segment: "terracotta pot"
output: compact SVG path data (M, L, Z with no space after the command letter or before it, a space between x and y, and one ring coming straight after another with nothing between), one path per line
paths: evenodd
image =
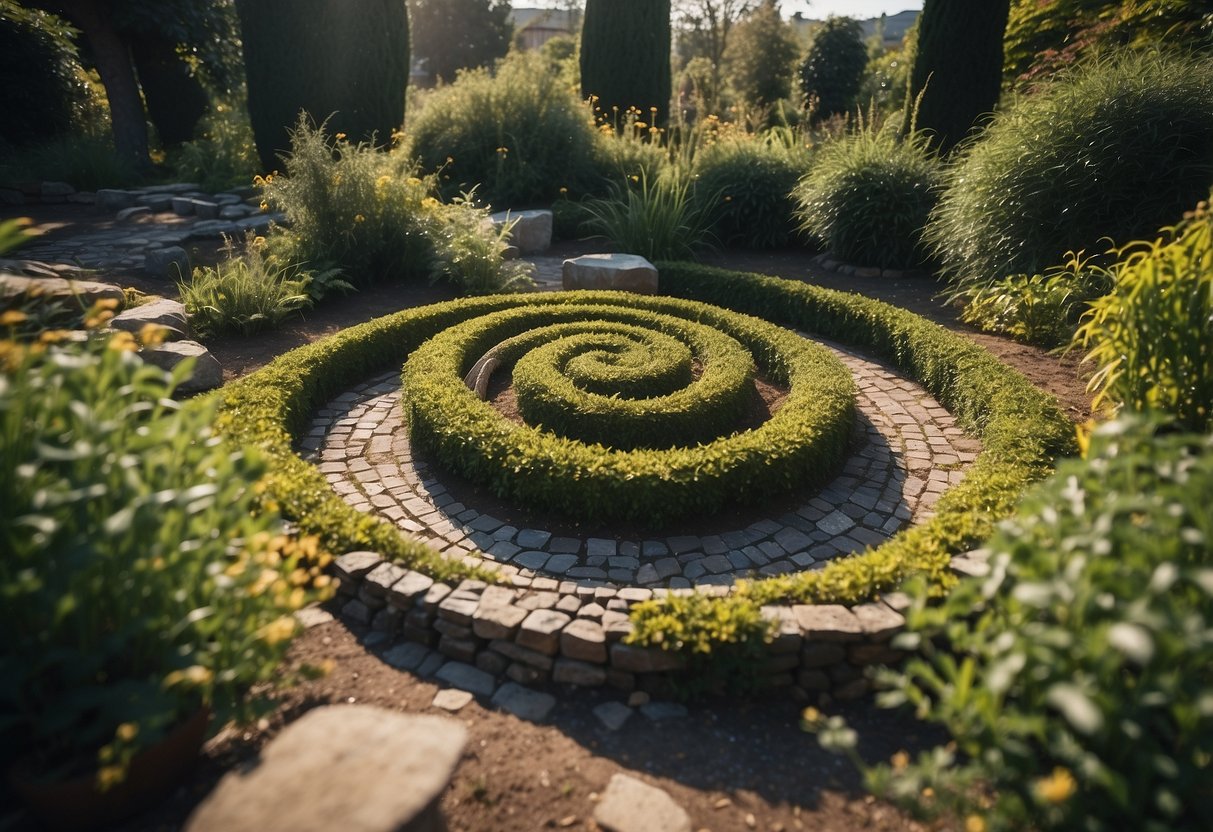
M48 827L59 830L85 830L112 823L135 814L153 805L167 795L187 774L198 758L211 716L208 708L202 708L167 734L157 743L142 750L132 759L126 779L103 793L97 789L95 772L58 782L42 782L31 779L28 771L16 766L9 773L10 784L32 815Z

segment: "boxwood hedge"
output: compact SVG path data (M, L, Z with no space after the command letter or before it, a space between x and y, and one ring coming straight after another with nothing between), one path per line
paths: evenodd
M729 503L754 503L828 478L845 453L852 425L854 386L847 370L829 351L765 321L691 301L601 292L552 295L514 302L516 307L469 320L428 341L410 356L403 373L405 406L414 440L431 449L444 466L490 488L497 496L590 522L664 523L673 519L706 515ZM586 344L579 336L549 342L518 360L525 372L520 396L543 401L542 415L554 421L555 432L512 422L477 397L462 379L479 357L502 341L533 332L538 339L553 337L545 326L615 321L679 337L704 364L703 377L666 396L628 400L580 390L555 367L555 353ZM752 430L730 433L754 389L749 383L751 357L768 376L790 387L783 405L764 424ZM660 449L619 450L611 433L616 430L631 447L655 443ZM646 442L646 424L656 441Z
M910 572L923 573L939 588L946 586L948 557L973 545L988 534L994 521L1008 513L1026 484L1047 474L1055 456L1073 453L1073 431L1053 399L969 340L889 304L794 282L687 264L660 264L662 291L754 315L848 344L883 360L919 382L983 442L984 449L963 481L942 496L933 520L903 532L876 549L831 564L821 571L767 579L744 586L739 593L757 605L783 600L851 603L892 587ZM262 369L218 391L221 430L239 442L258 445L269 457L271 473L265 483L265 497L335 551L370 547L442 579L474 572L461 564L442 560L383 520L357 512L334 493L318 469L295 454L293 444L307 426L311 413L357 380L392 368L433 336L457 324L491 313L541 303L552 306L585 303L590 295L571 293L549 296L472 298L403 311L348 329L328 339L291 351ZM634 609L638 642L646 641L646 623L663 610L659 600ZM752 355L777 369L776 356L746 344Z

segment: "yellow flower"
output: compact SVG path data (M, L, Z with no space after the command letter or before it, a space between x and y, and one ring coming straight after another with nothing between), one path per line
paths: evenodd
M26 314L18 310L7 310L0 315L0 326L13 326L24 322L29 318Z
M100 792L105 792L124 781L125 777L125 769L120 765L111 765L98 768L97 776L97 787Z
M976 815L969 815L965 821L965 832L986 832L987 826L983 818Z
M563 195L568 193L568 188L563 186L559 189L559 193Z
M200 686L209 682L213 677L212 671L197 664L183 670L173 671L165 677L163 684L164 688L170 688L184 683L189 685Z
M139 345L131 333L123 331L119 331L112 336L107 344L108 349L119 351L123 351L132 352L137 351Z
M427 197L421 201L422 207L428 208L432 208L436 207L440 204L438 199L434 197Z
M136 737L140 727L135 723L128 722L119 725L116 731L116 737L121 741L125 743L131 743Z
M157 324L148 322L140 330L138 340L145 346L149 347L158 345L164 341L167 335L166 328Z
M360 213L355 215L354 222L357 224L364 222L366 218L363 214Z
M910 761L908 753L903 750L895 753L891 758L891 764L894 770L899 771L904 770L908 765Z
M339 132L335 134L335 138L338 140L343 140L346 138L347 134L343 132Z
M264 200L262 200L259 205L260 211L264 212L268 211L269 207L268 202Z
M1040 778L1035 781L1034 788L1037 797L1044 802L1059 804L1064 802L1074 795L1077 790L1077 783L1071 772L1066 767L1055 767L1051 775L1046 778Z
M295 634L296 622L294 618L289 616L283 616L264 626L261 630L260 636L267 644L274 645L290 638Z
M639 176L637 175L631 175L630 178L632 182L639 182Z

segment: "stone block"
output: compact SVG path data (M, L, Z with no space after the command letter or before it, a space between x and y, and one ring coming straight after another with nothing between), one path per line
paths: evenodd
M184 361L192 359L194 363L192 372L177 388L179 392L189 394L214 389L223 384L222 366L202 344L194 341L184 340L163 344L151 349L144 349L140 354L144 361L167 371L171 371Z
M517 645L548 655L553 655L559 650L560 631L573 619L568 615L552 609L536 609L528 615L522 623L516 639Z
M667 792L627 775L618 773L612 776L607 788L594 808L593 819L605 832L691 832L691 821L685 810L672 800Z
M555 706L557 700L552 695L528 689L514 683L507 683L502 685L492 697L492 704L522 719L533 722L543 722Z
M794 605L793 611L807 641L857 641L863 637L863 628L855 614L844 606L822 604L820 605Z
M151 276L176 281L184 281L193 273L188 253L181 246L168 246L164 248L147 251L144 256L144 271Z
M389 603L404 609L410 608L434 586L433 579L418 572L408 571L389 589L387 595Z
M227 832L234 829L256 829L262 832L297 832L304 829L341 829L350 832L388 832L392 830L431 832L445 828L438 805L460 760L466 740L466 728L458 722L438 717L405 715L361 704L317 707L292 724L266 746L252 764L231 771L188 819L185 828L191 832Z
M560 653L569 658L593 663L604 664L608 659L605 632L602 626L595 621L585 618L578 618L565 627L560 636Z
M502 603L490 600L487 604L483 597L473 617L473 630L477 636L487 639L512 639L519 626L527 616L527 611L507 603Z
M685 660L677 654L657 648L648 648L616 643L610 646L611 665L616 669L631 673L654 673L681 669L685 664Z
M559 684L569 684L584 687L597 687L606 683L606 669L602 665L561 658L555 661L552 672L552 681Z
M151 209L145 206L138 205L126 208L117 211L116 221L121 224L133 224L139 222L142 218L151 216Z
M549 210L525 210L521 211L505 211L492 214L490 218L496 230L500 230L507 222L514 221L509 236L511 244L522 254L542 253L550 249L553 229L553 213Z
M595 716L608 731L619 731L635 711L621 702L609 701L596 706L593 710Z
M136 202L136 197L134 193L118 189L100 189L96 191L95 206L101 210L113 212L134 206Z
M658 274L656 268L646 259L637 255L621 254L591 254L563 261L562 281L564 290L598 289L609 289L649 294L655 294L658 289Z
M858 620L864 632L872 641L886 641L904 628L905 624L904 616L883 603L876 602L862 604L852 607L852 611Z
M491 675L468 664L456 661L451 661L443 665L435 674L435 678L457 688L468 691L474 694L487 697L491 696L496 688L496 682Z

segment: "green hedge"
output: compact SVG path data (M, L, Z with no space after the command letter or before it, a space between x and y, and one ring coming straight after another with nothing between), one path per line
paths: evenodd
M518 303L518 308L471 320L427 342L411 356L404 370L405 405L414 439L432 450L445 467L488 487L500 498L563 513L581 521L660 523L709 514L728 504L753 503L824 480L837 466L847 448L852 423L854 387L847 370L825 349L763 321L694 302L607 291L542 296ZM625 400L589 393L553 379L556 369L528 368L557 393L545 401L543 413L557 421L557 434L512 422L481 400L462 381L469 368L496 344L547 325L602 320L632 324L681 337L704 363L704 375L686 388L661 398ZM721 437L745 410L751 357L767 375L791 389L781 408L759 428ZM570 435L606 438L616 431L632 446L645 444L646 423L660 444L678 443L676 448L627 450L565 438ZM691 448L687 435L711 442ZM562 395L573 405L561 407L553 402Z
M877 301L794 282L691 265L660 263L662 289L668 293L739 310L854 346L885 361L925 386L966 428L980 436L985 448L963 481L942 496L932 520L902 533L875 550L829 564L824 570L763 580L742 590L755 604L786 600L853 603L896 585L910 572L925 573L939 588L947 584L949 555L967 549L988 535L995 520L1008 514L1025 485L1046 475L1054 457L1074 452L1071 426L1053 399L972 342L908 312ZM354 510L335 494L315 466L296 456L291 443L309 426L311 414L354 381L392 368L434 334L480 315L540 303L551 305L582 303L591 295L570 293L548 296L473 298L404 311L348 329L326 340L294 350L259 371L220 390L220 429L240 442L260 446L271 463L266 495L307 532L318 534L332 551L371 548L442 578L471 573L465 566L442 560L386 522ZM643 642L645 616L662 609L657 602L634 613ZM758 352L755 359L772 367L774 355ZM678 301L654 299L652 303L677 305Z
M758 604L790 599L805 602L856 602L896 585L910 573L923 573L940 589L948 584L950 556L975 546L991 532L995 521L1009 514L1025 486L1049 473L1054 458L1075 451L1073 428L1053 398L971 341L909 312L878 301L797 282L680 263L660 263L661 288L668 293L730 308L853 346L884 361L921 384L956 417L959 424L982 439L983 450L961 483L944 493L931 520L900 533L886 543L857 556L829 563L823 570L776 577L752 583L744 589Z

